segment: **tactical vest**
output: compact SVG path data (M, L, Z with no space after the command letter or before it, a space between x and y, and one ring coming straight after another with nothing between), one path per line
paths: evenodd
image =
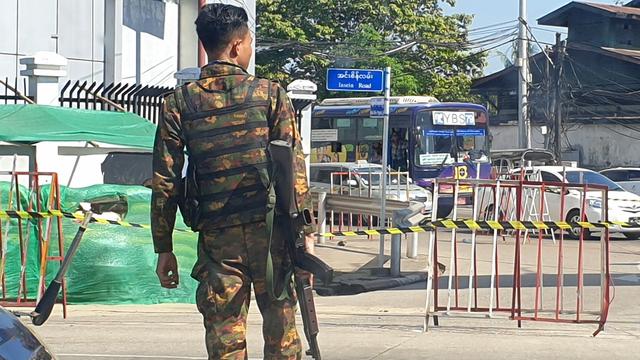
M265 216L269 193L269 162L267 152L267 146L269 141L270 91L267 92L266 99L254 97L254 89L268 81L248 76L243 81L239 81L232 89L222 90L207 89L197 82L184 85L176 91L176 96L182 97L186 106L181 112L182 131L189 158L188 177L192 176L197 186L198 218L192 227L199 229L232 226L266 220ZM199 106L195 107L194 96L200 96ZM270 83L265 87L271 89Z

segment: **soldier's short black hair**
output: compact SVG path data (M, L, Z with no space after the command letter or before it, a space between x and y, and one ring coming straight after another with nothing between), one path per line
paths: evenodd
M195 22L198 36L204 47L207 51L216 52L223 50L232 40L236 36L243 36L248 29L248 16L246 12L243 8L226 4L215 3L203 6Z

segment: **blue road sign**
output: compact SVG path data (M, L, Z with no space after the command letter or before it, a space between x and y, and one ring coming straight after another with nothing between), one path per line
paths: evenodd
M384 70L352 69L327 69L327 90L332 91L361 92L382 92L384 89Z

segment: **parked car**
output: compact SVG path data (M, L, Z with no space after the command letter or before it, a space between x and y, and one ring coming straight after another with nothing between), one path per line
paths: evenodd
M640 195L640 168L617 167L619 168L615 168L603 170L600 173L613 181L617 183L624 189L637 195Z
M312 190L346 194L357 196L379 198L381 181L382 165L364 162L352 163L344 163L314 163L310 165L310 185ZM407 176L400 174L389 175L390 180L386 185L386 198L391 200L423 202L426 210L431 210L431 200L430 193L423 188L414 184ZM332 179L333 173L333 189L331 189Z
M525 168L526 173L532 173L536 170L540 172L541 180L545 182L561 183L564 177L566 183L603 185L608 187L608 220L636 223L640 224L640 196L627 191L608 178L594 171L582 168L569 168L558 166L540 166L533 168ZM548 188L545 192L545 201L549 219L553 221L563 220L570 222L582 222L580 209L582 204L582 193L577 190L568 189L565 195L564 212L560 214L562 196L558 188ZM602 206L602 197L600 191L588 191L586 199L586 212L587 221L594 222L601 222ZM629 239L640 239L640 229L623 229L618 227L614 230L619 230ZM493 212L492 196L486 196L487 201L483 205L484 213L492 216ZM528 203L540 204L539 191L534 191ZM581 229L576 228L569 232L569 237L576 238L580 236ZM508 205L513 208L514 204L501 203L500 209L505 209ZM512 170L513 173L520 173L521 169L517 168ZM590 238L591 232L586 230L586 236ZM511 196L510 202L514 202L515 198Z
M0 306L0 359L5 359L46 360L55 359L55 357L50 349L48 349L32 328L28 327L12 313Z

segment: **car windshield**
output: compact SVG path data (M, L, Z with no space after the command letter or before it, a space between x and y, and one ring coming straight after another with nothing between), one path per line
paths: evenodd
M363 181L367 184L371 183L371 185L376 186L380 185L380 179L382 175L381 168L359 168L355 170ZM389 180L386 184L397 185L398 183L401 185L406 185L408 180L407 176L406 176L401 173L394 172L390 172L388 176Z
M587 171L566 171L566 178L569 183L589 184L602 185L607 186L610 191L622 191L622 188L614 182L601 174L593 172Z

